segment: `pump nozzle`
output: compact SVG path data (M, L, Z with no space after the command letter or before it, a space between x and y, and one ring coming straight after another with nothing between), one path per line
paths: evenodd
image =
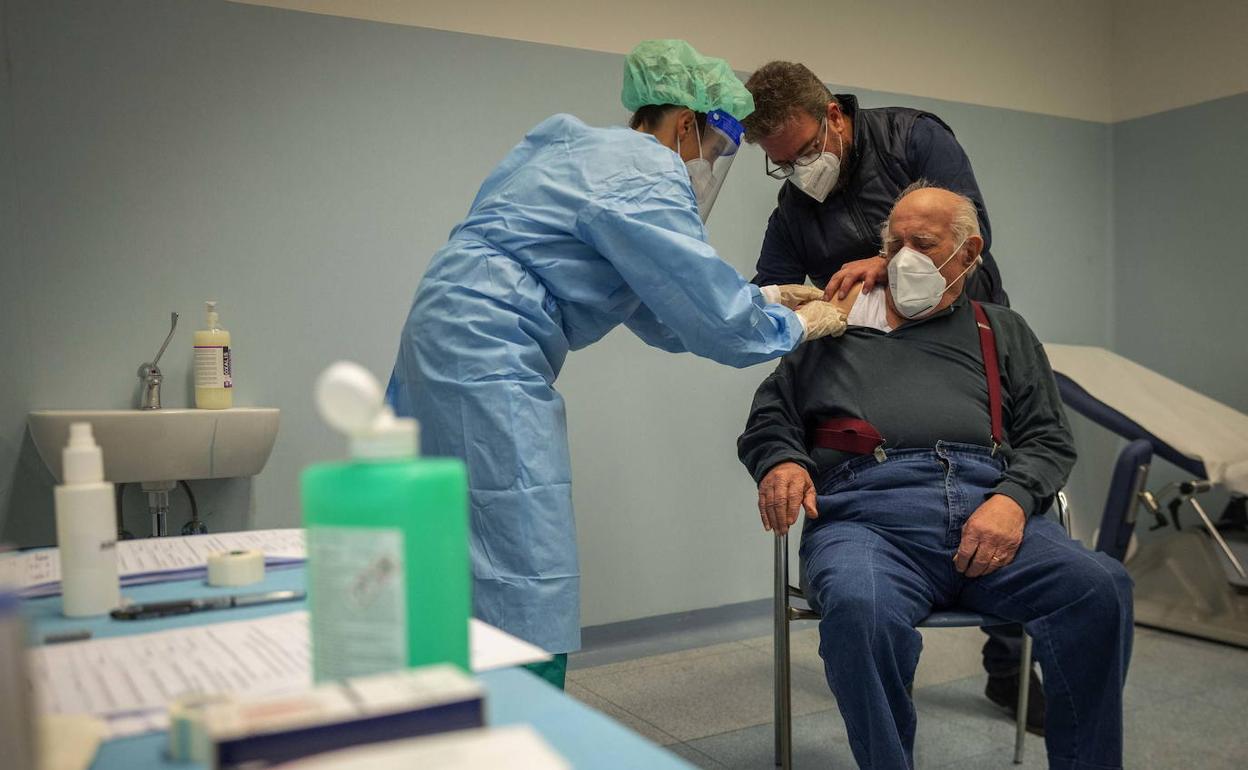
M68 446L76 448L96 446L93 435L92 425L88 422L71 423L69 437Z
M93 483L103 481L103 462L101 449L94 440L91 422L76 422L71 424L68 441L63 450L62 478L65 484Z

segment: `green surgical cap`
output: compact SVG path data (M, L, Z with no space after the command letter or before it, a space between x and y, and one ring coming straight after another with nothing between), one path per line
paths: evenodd
M719 109L741 121L755 110L753 98L725 60L703 56L684 40L647 40L638 44L626 58L621 99L625 108L633 112L646 105L676 104L704 114Z

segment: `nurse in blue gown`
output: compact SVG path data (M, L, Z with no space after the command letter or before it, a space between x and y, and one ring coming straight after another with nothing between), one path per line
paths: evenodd
M740 120L753 110L752 98L724 61L702 57L683 41L645 41L627 57L624 105L635 112L631 127L594 128L569 115L555 115L533 128L484 181L467 215L433 259L418 288L402 334L388 394L396 412L420 420L424 455L462 457L469 471L475 616L558 655L553 665L540 673L561 686L567 653L580 648L579 583L564 402L553 386L568 352L592 344L621 322L648 344L674 353L687 351L738 368L780 357L805 340L843 329L830 304L804 302L822 296L814 287L755 287L708 246L703 220L740 143Z

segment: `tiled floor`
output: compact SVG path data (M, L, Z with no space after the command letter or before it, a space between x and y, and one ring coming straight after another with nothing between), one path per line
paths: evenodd
M626 659L594 666L602 652L575 656L568 677L568 693L618 720L702 768L771 768L773 763L771 636L732 638L744 629L757 633L763 626L737 623L712 644L705 628L698 630L699 647ZM1126 698L1126 768L1248 768L1248 651L1138 627ZM984 637L977 629L923 629L925 646L914 688L919 721L915 753L918 768L1012 768L1013 722L981 695L984 681L978 654ZM854 768L841 719L824 680L814 625L794 626L792 659L794 768ZM1025 768L1045 768L1043 739L1028 735Z

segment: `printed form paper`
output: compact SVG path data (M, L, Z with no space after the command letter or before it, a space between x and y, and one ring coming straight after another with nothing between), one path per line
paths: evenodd
M311 684L306 612L292 612L267 617L256 621L226 622L144 634L46 646L30 650L30 672L43 710L54 714L87 713L102 717L130 715L160 709L178 697L199 693L244 692L260 696L281 694L308 688Z
M42 711L60 714L88 713L109 721L112 738L165 729L165 707L173 700L186 695L220 693L254 696L279 695L307 690L312 684L308 612L294 611L253 620L225 622L123 637L105 638L33 648L29 651L30 673ZM476 619L470 619L470 659L473 672L548 660L550 656L540 649Z
M299 528L231 532L216 534L129 540L119 541L116 547L119 571L123 587L164 580L183 579L205 573L208 556L216 552L253 549L263 551L267 566L301 563L306 557L304 530ZM2 560L10 581L28 598L60 594L60 560L58 548L5 555Z

